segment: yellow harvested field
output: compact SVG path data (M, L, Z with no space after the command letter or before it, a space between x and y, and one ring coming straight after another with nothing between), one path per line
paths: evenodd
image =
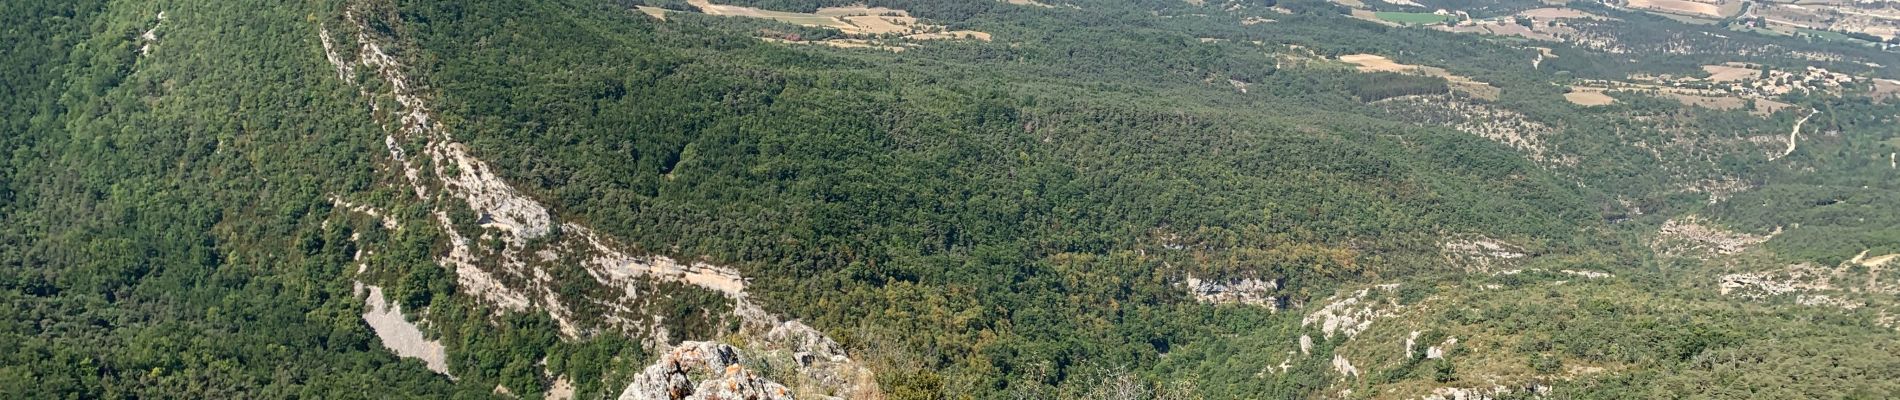
M1340 61L1356 65L1358 70L1362 72L1391 72L1440 77L1446 79L1454 89L1482 99L1495 100L1500 93L1499 89L1487 83L1474 80L1467 77L1452 74L1445 69L1436 67L1401 64L1382 56L1371 54L1354 54L1339 56Z
M1882 266L1900 257L1900 254L1889 254L1887 255L1879 256L1862 261L1862 265L1867 266Z
M1586 106L1598 106L1614 104L1616 100L1601 91L1595 90L1580 90L1567 93L1563 95L1566 100L1575 104Z
M1516 15L1540 19L1567 19L1578 18L1609 19L1609 18L1575 9L1562 7L1547 7L1528 10L1519 13Z
M1627 0L1628 7L1681 14L1721 18L1723 14L1720 7L1716 4L1682 0Z
M703 13L719 16L734 16L771 19L794 24L821 27L829 27L849 31L855 29L855 27L837 18L806 13L799 13L764 10L748 7L713 4L706 0L688 0L688 4L700 9Z
M1751 113L1764 116L1771 114L1792 106L1791 104L1781 102L1772 100L1762 99L1755 99L1755 109Z
M890 34L905 35L906 39L923 40L952 39L967 38L986 41L991 40L991 35L985 32L967 31L930 32L943 27L920 23L903 10L878 7L859 6L822 8L813 13L799 13L765 10L748 7L714 4L707 0L687 0L689 4L710 15L772 19L793 24L837 29L849 35L875 35ZM842 47L857 47L851 42L837 42L846 44ZM828 45L837 45L826 41ZM646 6L641 11L646 12Z
M661 21L666 21L666 12L667 10L655 7L645 6L635 6L638 10L652 17Z
M1900 81L1885 79L1877 79L1872 80L1874 82L1871 96L1880 99L1885 99L1900 96Z
M851 16L890 16L909 17L908 11L902 10L880 7L870 7L859 5L858 6L842 7L827 7L818 9L814 14L822 16L838 17Z
M1412 66L1397 63L1385 57L1371 54L1353 54L1338 57L1340 61L1352 64L1358 65L1361 71L1372 72L1404 72L1412 70Z
M1707 79L1714 82L1723 82L1740 81L1760 75L1760 71L1755 69L1728 65L1706 65L1701 68L1712 75Z
M909 32L910 28L906 25L914 24L914 20L909 20L907 16L904 21L900 21L896 18L875 16L844 16L839 18L867 33L902 33Z
M1369 10L1354 8L1349 12L1351 17L1384 25L1391 26L1401 26L1397 23L1378 18L1375 12Z

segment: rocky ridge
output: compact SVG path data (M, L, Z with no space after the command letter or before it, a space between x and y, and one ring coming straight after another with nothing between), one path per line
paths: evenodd
M635 255L629 247L578 223L560 223L549 208L508 184L487 163L473 156L467 146L456 142L427 99L430 92L407 74L405 65L388 51L397 41L369 28L372 18L394 18L369 11L364 4L350 4L344 11L338 28L354 34L339 37L327 26L319 26L318 38L339 79L357 88L386 133L384 166L399 172L418 203L429 205L428 213L451 246L437 261L455 272L459 291L482 299L502 312L540 312L552 317L563 336L572 339L618 330L644 339L647 347L667 352L672 335L639 308L652 302L657 293L643 293L658 282L670 282L719 293L732 302L731 312L714 318L738 322L736 334L752 338L744 351L802 354L801 382L819 386L800 391L837 394L849 398L875 396L869 370L845 355L842 347L814 328L772 314L751 301L745 290L745 280L735 269L698 262L683 262L661 255ZM557 282L549 269L579 267L598 285L614 289L569 296L556 288L573 282ZM612 310L595 322L583 320L568 305L592 303ZM341 207L385 219L371 207L351 203L338 196L331 200ZM457 220L458 206L472 212L476 220ZM356 79L361 75L380 82L369 86ZM480 227L472 232L461 228L470 224Z

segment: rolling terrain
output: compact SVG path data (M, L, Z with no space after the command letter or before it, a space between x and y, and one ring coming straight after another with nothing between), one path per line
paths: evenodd
M1719 1L1321 0L477 0L312 0L287 3L27 0L0 5L0 88L0 227L0 398L508 398L1177 399L1198 398L1891 398L1900 393L1900 106L1900 53L1890 48L1892 3Z

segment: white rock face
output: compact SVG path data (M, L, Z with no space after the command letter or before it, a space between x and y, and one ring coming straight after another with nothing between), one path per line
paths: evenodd
M1333 302L1301 319L1303 327L1318 324L1325 337L1330 338L1336 333L1351 337L1370 328L1371 324L1377 319L1393 315L1400 306L1395 298L1382 302L1365 300L1374 289L1390 292L1397 289L1398 284L1388 284L1369 289L1362 289L1345 298L1333 297Z
M163 24L167 17L166 12L160 11L156 16L158 21L150 28L142 33L139 38L142 43L139 52L141 57L149 55L153 46L159 41L158 30Z
M1301 335L1299 339L1300 355L1309 355L1314 344L1312 338L1308 335Z
M1461 266L1468 272L1486 272L1512 263L1527 256L1521 248L1512 244L1482 236L1469 238L1451 239L1440 244L1441 252L1447 260Z
M1421 398L1425 400L1490 400L1512 392L1509 388L1502 386L1495 386L1490 388L1467 388L1447 387L1434 389L1430 395Z
M575 395L575 388L566 376L562 376L554 380L544 398L547 400L572 400Z
M566 304L588 302L604 306L610 311L601 317L611 327L630 332L646 332L648 348L665 349L668 336L657 318L641 315L632 309L648 299L638 289L651 282L675 282L721 293L735 303L731 314L711 317L740 321L739 333L752 338L746 351L776 351L804 354L809 363L798 370L820 386L809 391L850 396L878 396L870 371L845 355L841 347L820 332L795 321L787 321L752 303L745 290L745 280L735 269L698 262L683 262L662 256L635 256L631 248L578 223L558 223L549 208L512 187L483 161L474 157L464 145L455 141L428 101L429 91L407 75L399 59L386 50L390 45L372 31L358 4L345 9L344 21L353 25L355 48L340 44L327 28L319 28L319 40L339 79L356 86L378 118L386 134L387 167L400 172L420 203L434 207L428 211L451 246L437 261L455 271L459 291L479 298L505 312L544 312L554 320L565 338L573 339L600 332L597 328L580 326ZM588 294L581 298L565 297L550 272L542 269L578 265L598 284L618 290L609 295ZM454 221L460 210L454 205L465 205L476 214L475 221ZM381 84L366 86L355 80L364 71ZM483 228L472 237L457 228L471 223ZM750 384L748 380L730 380L737 388Z
M792 399L791 391L787 387L759 376L742 365L743 360L738 350L732 346L708 342L684 342L643 370L619 396L620 400L697 400L738 399L759 400Z
M1867 305L1863 302L1834 297L1824 294L1804 294L1797 296L1796 303L1801 305L1831 307L1847 310L1854 310Z
M1455 240L1445 242L1442 246L1444 250L1456 253L1477 256L1504 259L1522 258L1526 255L1512 245L1489 238Z
M1250 278L1233 280L1206 280L1194 277L1188 277L1183 284L1194 297L1201 302L1215 304L1244 304L1268 307L1276 312L1279 306L1277 299L1272 296L1279 288L1277 281Z
M384 298L382 288L377 286L361 285L368 290L366 309L361 316L387 348L399 356L422 360L430 370L447 375L446 354L445 346L436 341L428 340L416 324L405 319L399 304L388 303Z
M1359 371L1346 359L1342 355L1335 354L1332 363L1335 371L1343 376L1350 377L1355 377L1359 375Z
M1650 246L1661 255L1676 257L1693 257L1705 259L1710 257L1736 254L1770 239L1780 232L1779 228L1769 235L1754 235L1730 231L1717 227L1706 225L1698 218L1692 216L1667 220L1660 229L1656 239Z
M1421 333L1420 331L1411 331L1405 342L1405 359L1412 359L1415 355L1416 340L1420 337Z
M1820 291L1833 289L1831 271L1804 263L1791 266L1781 271L1768 271L1753 273L1724 274L1719 285L1720 292L1725 295L1736 293L1743 297L1756 299L1798 292Z
M1560 271L1561 273L1591 279L1598 279L1615 277L1610 273L1595 271L1565 269Z
M1458 339L1454 337L1447 339L1439 345L1430 347L1427 349L1425 355L1426 359L1439 359L1444 357L1450 349L1458 343Z

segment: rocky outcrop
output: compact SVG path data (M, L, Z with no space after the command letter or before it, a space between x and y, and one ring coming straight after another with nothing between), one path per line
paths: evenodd
M428 339L416 324L405 318L400 305L387 302L380 287L357 283L358 287L367 290L366 309L361 316L387 349L401 357L420 359L430 371L448 375L446 349L440 342Z
M1517 246L1501 241L1482 236L1448 240L1440 244L1441 252L1451 263L1462 266L1468 272L1487 272L1502 264L1527 257L1525 251Z
M1477 388L1443 387L1434 389L1430 395L1422 397L1423 400L1491 400L1513 392L1510 388L1503 386L1494 386L1490 388Z
M1614 275L1610 273L1596 271L1563 269L1558 272L1588 279L1601 279L1614 277Z
M1719 292L1725 295L1733 294L1746 298L1756 299L1799 292L1809 292L1831 290L1835 288L1832 283L1836 273L1807 263L1803 263L1790 266L1780 271L1765 271L1761 272L1729 274L1722 277L1719 286Z
M1446 127L1477 136L1514 148L1531 160L1560 165L1575 165L1577 161L1574 157L1554 154L1545 140L1559 132L1558 128L1538 121L1524 114L1483 102L1471 101L1461 97L1446 95L1421 95L1416 96L1402 96L1372 102L1394 117L1423 125Z
M1249 278L1245 279L1218 280L1189 277L1182 284L1200 302L1215 304L1241 304L1261 306L1277 311L1279 307L1278 299L1272 294L1279 289L1278 281Z
M1767 241L1780 232L1778 227L1775 232L1768 235L1754 235L1730 231L1706 224L1698 218L1691 216L1665 221L1651 246L1658 254L1675 257L1691 257L1707 259L1713 256L1733 255Z
M728 345L709 342L684 342L643 370L619 396L621 400L758 400L793 399L791 391L785 386L760 376L743 365L744 360L738 349Z
M1360 290L1343 298L1335 295L1327 305L1303 318L1302 327L1318 325L1326 338L1330 338L1335 334L1342 334L1350 338L1368 329L1375 320L1393 315L1401 307L1395 298L1388 298L1384 301L1367 300L1373 290L1392 292L1398 288L1398 284L1388 284Z
M1347 359L1340 355L1335 354L1331 363L1335 371L1336 372L1345 377L1355 377L1359 375L1358 369L1351 364Z
M638 253L631 247L576 222L561 223L551 209L506 182L494 168L474 156L468 147L456 141L429 101L430 91L410 76L392 48L401 41L386 35L399 29L371 29L369 21L380 18L392 26L400 25L391 12L375 12L370 4L357 3L346 6L337 29L351 34L333 36L330 25L318 27L318 39L338 79L357 88L383 130L387 170L401 175L393 178L423 206L450 246L436 261L455 272L458 293L474 296L503 313L526 312L544 313L553 319L563 337L573 339L618 331L641 337L650 349L666 351L672 339L654 314L642 311L644 307L669 296L649 294L656 283L678 283L690 289L715 292L732 301L731 313L708 313L707 318L738 322L736 332L721 332L749 338L746 351L784 352L806 361L798 368L805 391L846 396L874 395L877 390L868 370L844 354L842 347L814 328L776 316L753 302L746 291L745 279L733 268ZM575 315L568 305L593 304L605 310L604 315ZM735 375L726 381L732 390L761 387L745 376ZM559 268L580 268L588 279L556 281L555 276L582 276ZM332 200L340 207L358 209L339 197ZM599 286L575 291L572 284ZM359 75L377 82L358 82Z
M156 20L152 27L142 33L139 37L140 47L138 52L141 57L148 56L152 50L153 46L159 42L158 30L167 18L166 12L161 11L156 14Z
M1458 344L1459 340L1455 337L1448 338L1438 346L1432 346L1426 349L1425 356L1426 359L1437 359L1444 358L1451 349Z

